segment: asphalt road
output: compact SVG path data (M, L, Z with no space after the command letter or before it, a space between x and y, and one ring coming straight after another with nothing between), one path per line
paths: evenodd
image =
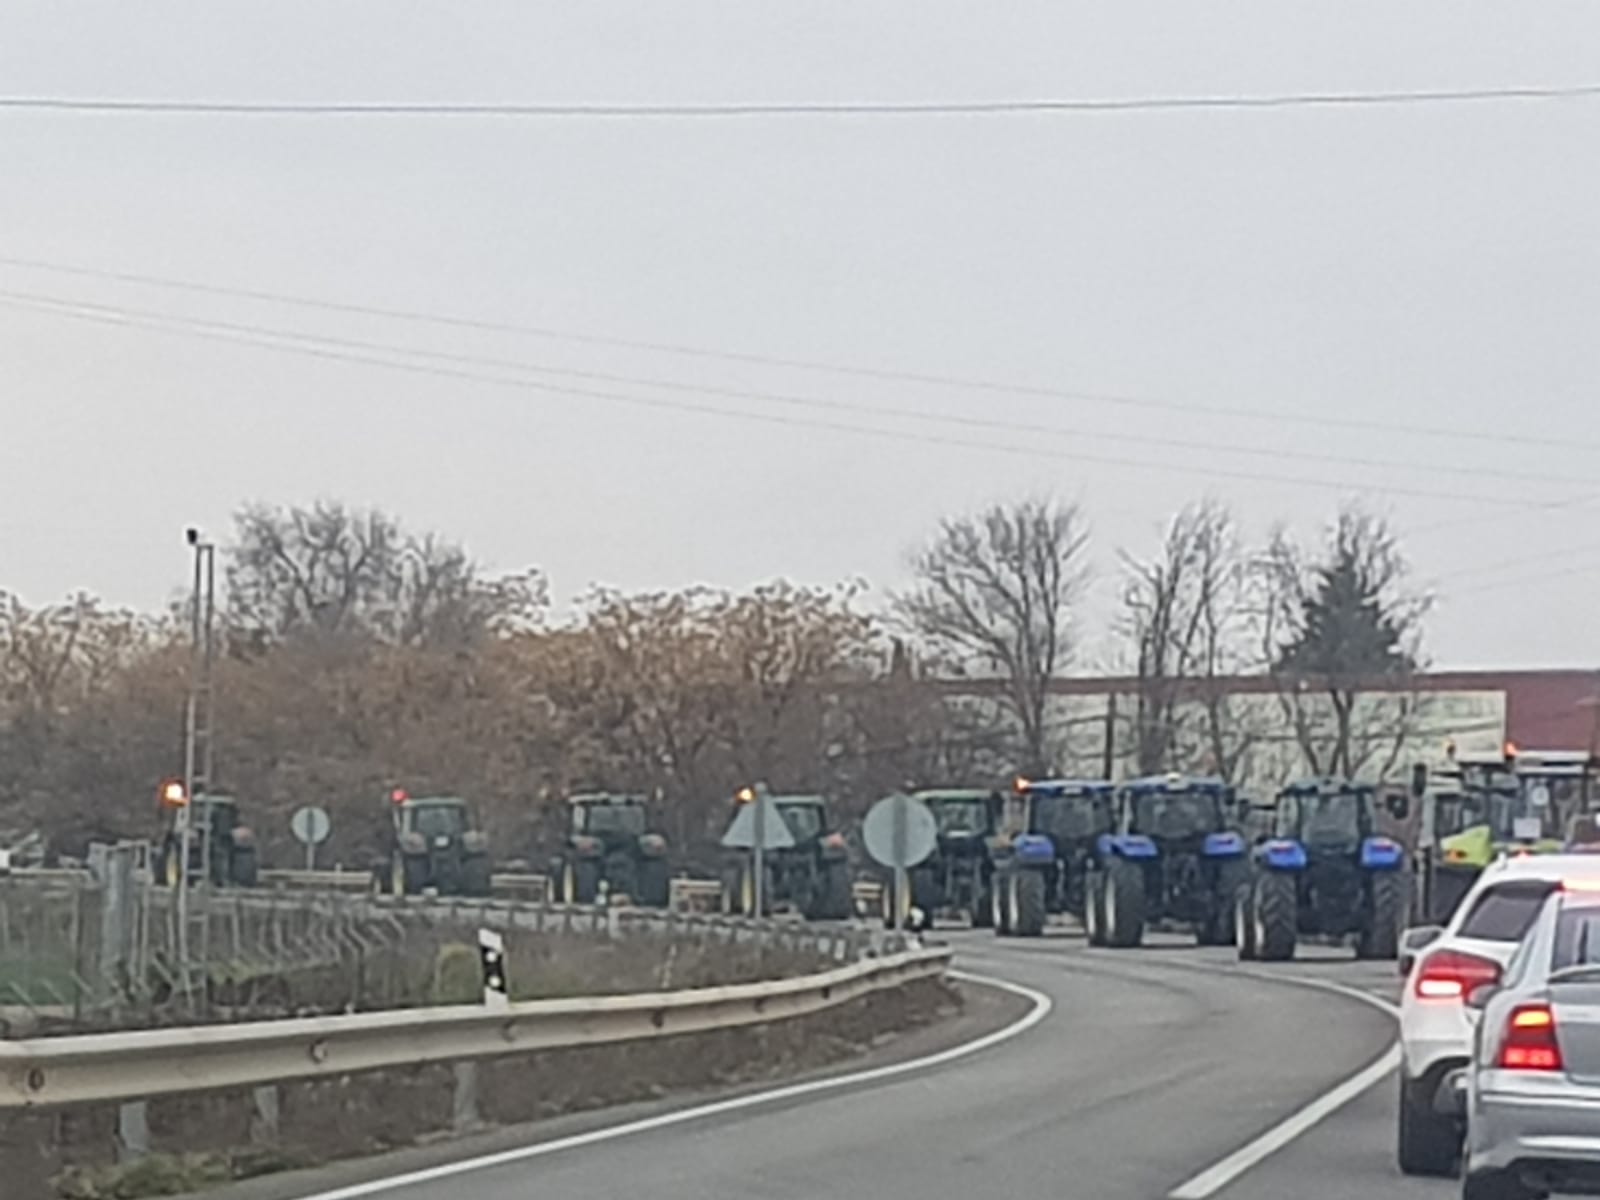
M642 1194L654 1200L814 1200L823 1196L901 1200L1007 1195L1092 1200L1163 1198L1273 1129L1384 1054L1393 1042L1393 1018L1349 995L1288 985L1285 979L1319 979L1384 997L1398 991L1392 965L1315 961L1242 970L1228 950L1197 949L1173 939L1138 952L1090 950L1079 939L1058 934L1034 941L1005 941L974 933L954 933L960 968L1038 989L1054 1004L1035 1027L986 1051L922 1071L643 1132L458 1175L363 1193L389 1200L529 1200L546 1197L583 1200ZM1226 1200L1451 1196L1454 1183L1404 1180L1393 1166L1394 1079L1391 1075L1214 1191Z

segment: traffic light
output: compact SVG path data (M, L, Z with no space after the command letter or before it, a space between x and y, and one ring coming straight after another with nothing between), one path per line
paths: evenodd
M187 807L189 803L189 796L184 782L180 779L172 778L162 782L158 792L159 803L164 807L179 809Z

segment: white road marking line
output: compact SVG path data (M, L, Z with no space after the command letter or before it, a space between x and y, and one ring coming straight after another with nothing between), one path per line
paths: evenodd
M1204 1200L1220 1190L1382 1080L1397 1068L1401 1060L1401 1048L1397 1042L1376 1060L1220 1161L1186 1181L1169 1193L1169 1200ZM1398 1019L1399 1010L1396 1005L1367 991L1322 980L1284 976L1254 971L1238 971L1240 975L1331 992L1367 1003Z
M724 1114L877 1081L932 1068L986 1050L1019 1035L1037 1025L1054 1008L1051 998L1040 991L1004 980L952 969L948 976L1012 993L1031 1001L1032 1008L1010 1025L949 1049L908 1061L726 1099L552 1140L306 1195L299 1200L352 1200L529 1159L536 1158Z

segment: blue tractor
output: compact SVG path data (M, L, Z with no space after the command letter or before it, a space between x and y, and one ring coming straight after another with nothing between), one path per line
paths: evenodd
M1112 785L1106 781L1062 779L1035 781L1018 778L1013 787L1001 833L990 841L992 874L990 922L998 935L1035 936L1042 934L1048 913L1083 914L1088 865L1097 839L1111 828Z
M1237 893L1248 886L1250 874L1245 837L1231 825L1236 815L1234 790L1222 779L1174 774L1130 780L1117 788L1113 826L1097 838L1089 872L1084 921L1090 945L1124 948L1140 946L1147 924L1179 925L1191 929L1201 946L1232 943Z
M1394 959L1408 915L1410 883L1407 852L1400 842L1379 832L1377 788L1373 785L1337 778L1312 778L1288 785L1278 795L1271 835L1255 846L1253 886L1241 896L1235 922L1239 958L1247 960L1282 961L1292 958L1301 936L1342 943L1353 940L1358 959ZM1404 820L1410 805L1404 793L1389 793L1385 804L1396 819Z

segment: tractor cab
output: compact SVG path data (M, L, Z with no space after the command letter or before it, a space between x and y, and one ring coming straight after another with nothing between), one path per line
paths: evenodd
M1275 811L1273 836L1301 843L1311 859L1354 855L1367 839L1379 833L1378 799L1375 785L1340 779L1318 779L1301 780L1280 791Z
M1113 784L1103 780L1059 779L1034 780L1020 778L1015 781L1013 791L1018 801L1015 823L1020 832L1067 843L1089 841L1111 830L1113 822L1112 804Z
M1509 744L1501 754L1457 758L1455 766L1460 782L1460 803L1452 821L1457 831L1440 839L1442 862L1479 870L1497 854L1511 849L1545 853L1560 851L1573 820L1594 811L1600 766L1586 751L1521 751Z
M794 841L799 845L814 844L828 832L829 825L825 797L814 795L780 795L773 798L774 804Z
M1223 779L1208 777L1191 777L1174 774L1131 780L1118 791L1114 821L1116 833L1146 837L1161 845L1173 848L1202 847L1209 837L1231 831L1236 807L1233 789Z
M569 798L570 832L574 837L583 836L595 838L609 845L623 844L643 836L648 832L647 798L641 794L581 793Z

